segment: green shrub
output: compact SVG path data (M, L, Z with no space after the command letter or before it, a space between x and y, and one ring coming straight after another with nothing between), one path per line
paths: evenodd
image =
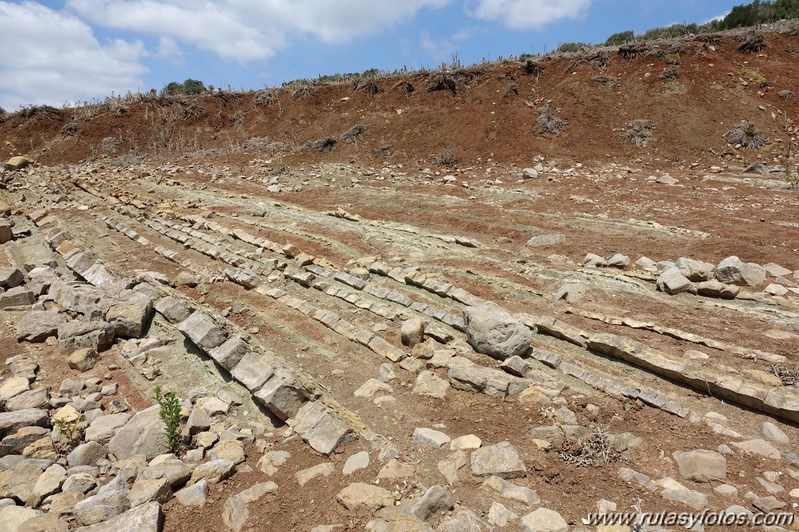
M162 95L198 95L207 91L207 90L202 81L191 79L187 79L182 84L174 81L167 84L161 91Z
M183 440L181 433L181 407L175 391L168 392L162 395L160 386L156 386L154 390L156 400L161 408L159 415L165 425L167 444L171 452L178 456L182 454L184 449Z
M578 42L568 42L560 45L555 51L561 53L572 53L581 51L585 47L590 47L590 45L586 43Z
M620 45L625 44L634 40L635 36L633 31L625 31L623 32L615 33L609 37L605 43L605 46L616 46Z

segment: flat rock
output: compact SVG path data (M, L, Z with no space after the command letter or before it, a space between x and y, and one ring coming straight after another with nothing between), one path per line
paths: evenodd
M161 406L155 405L137 413L122 427L116 433L109 442L108 449L118 459L124 459L136 455L144 455L147 460L168 452L163 423L159 416Z
M21 532L24 523L37 517L42 514L34 509L13 505L15 506L7 506L0 508L0 523L2 523L4 532Z
M160 506L157 502L150 502L134 508L118 515L104 522L90 526L78 528L77 531L82 532L120 532L125 531L148 532L161 532L163 524L163 515L161 511Z
M202 464L196 467L192 473L189 483L191 485L206 479L209 484L214 484L231 476L235 471L235 465L231 460L223 459L217 459Z
M67 463L71 466L89 465L94 466L108 455L108 449L101 444L95 441L90 441L79 445L72 450L67 457Z
M435 447L436 448L440 448L447 444L451 441L451 438L442 432L427 428L415 428L413 435L413 442L420 445Z
M443 379L435 375L433 372L425 370L419 373L416 379L412 392L415 395L425 396L442 399L446 396L447 391L450 387L449 381Z
M137 479L131 488L128 494L128 499L132 508L150 502L166 503L172 496L172 489L168 478L159 478L157 479Z
M725 481L727 464L724 456L714 451L700 449L689 451L677 451L672 454L678 465L680 474L683 478L699 482L704 482Z
M237 531L241 530L249 516L248 505L253 502L257 501L263 497L268 493L275 491L279 487L273 482L269 481L267 482L258 483L233 496L229 497L224 504L222 515L222 520L228 528Z
M365 510L374 511L387 506L393 506L394 502L393 497L389 491L385 489L371 484L359 483L352 483L340 491L336 496L337 501L349 511Z
M446 489L439 485L436 485L429 488L415 504L411 508L410 513L414 515L421 520L425 521L440 511L451 510L454 506L454 501L452 497Z
M778 426L771 422L767 421L762 424L762 434L766 439L776 443L784 444L788 444L790 441L789 437Z
M733 442L731 445L749 453L758 455L772 459L780 459L782 455L779 450L767 441L760 439L754 439L741 442Z
M274 475L280 466L284 464L292 455L286 451L268 451L262 456L257 465L261 471L270 476Z
M459 480L459 472L468 462L467 454L463 450L458 450L439 462L437 468L450 486L454 486Z
M480 517L470 510L466 509L462 509L457 511L449 518L441 522L437 528L437 532L487 532L493 530Z
M27 378L21 377L15 377L6 378L1 384L0 382L0 404L4 403L10 399L29 390L30 384Z
M66 321L63 315L55 311L32 311L27 313L16 323L17 337L17 341L26 341L34 343L44 342L47 338L57 336L58 332L58 327Z
M206 480L202 480L188 487L186 487L175 493L175 497L180 504L184 506L201 507L205 505L209 491L208 487L208 483Z
M474 450L479 449L482 445L482 440L474 434L469 434L453 439L450 443L450 450Z
M36 298L32 292L25 287L17 286L0 293L0 309L3 309L13 307L28 307L36 301Z
M568 532L568 524L558 512L545 508L540 508L521 518L519 524L521 530L525 532Z
M37 426L46 427L49 423L49 418L47 410L41 409L24 409L11 412L0 412L0 437L4 437L9 434L16 432L20 428L26 426Z
M559 288L555 295L555 300L558 301L562 299L566 301L567 303L572 304L579 302L585 297L587 290L587 286L583 284L566 284Z
M342 474L349 475L359 470L364 469L369 466L370 462L369 452L365 451L361 451L349 457L344 464L342 471Z
M471 453L471 471L474 476L490 476L495 475L501 478L508 479L512 478L525 477L527 474L526 468L521 460L517 451L509 442L502 442L476 450Z
M534 248L537 247L551 246L566 243L566 236L563 234L546 234L544 235L540 235L530 238L526 244L526 247Z
M334 464L330 462L326 462L298 471L295 476L300 486L303 486L312 480L318 477L327 477L334 473L335 468Z
M523 486L519 486L511 482L497 476L492 476L482 483L482 488L492 491L507 499L522 503L528 506L533 506L540 503L540 498L534 490Z

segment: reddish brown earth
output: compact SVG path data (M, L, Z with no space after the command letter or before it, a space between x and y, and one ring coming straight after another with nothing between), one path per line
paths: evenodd
M666 260L689 257L715 263L733 254L756 264L777 263L796 273L785 276L788 287L799 282L799 190L787 186L784 169L796 164L797 100L780 98L779 91L799 88L799 35L768 33L761 54L741 54L739 35L723 35L713 49L698 40L682 41L676 82L657 79L667 60L646 55L627 60L610 50L607 70L568 58L542 60L540 76L528 76L519 62L492 64L452 73L460 82L457 93L427 91L426 74L377 80L382 92L373 96L346 85L314 86L318 96L295 100L287 87L270 107L256 106L253 93L128 101L124 113L105 112L98 106L25 118L19 113L0 123L0 159L21 153L36 160L34 168L8 174L3 194L20 218L45 205L82 245L97 252L116 272L133 277L139 269L155 270L173 280L187 269L154 252L156 244L177 252L195 267L219 273L228 266L153 230L145 222L159 216L175 222L195 216L297 248L341 270L353 269L355 260L376 256L394 266L413 266L517 313L553 316L590 333L607 332L631 337L684 363L688 349L704 351L710 358L694 363L754 379L750 371L773 372L771 362L675 337L584 317L590 312L654 323L739 347L784 356L784 368L799 374L798 336L773 337L772 330L799 335L799 295L766 296L763 286L745 288L746 297L727 303L690 294L669 296L655 290L652 276L633 267L622 271L579 267L586 253ZM566 463L557 448L542 452L531 440L530 428L554 423L546 407L561 405L510 397L500 399L450 388L443 400L411 394L417 373L395 367L393 401L379 405L352 393L377 373L385 359L275 300L225 280L177 288L190 299L222 313L325 388L328 394L371 430L393 441L403 461L417 467L412 479L380 479L402 508L433 484L446 485L436 466L452 451L419 447L410 440L415 427L434 427L453 437L474 433L487 445L509 440L519 451L529 475L513 482L536 490L543 506L558 511L574 530L603 497L626 512L639 501L646 511L688 510L617 476L622 465L658 479L670 476L707 496L712 511L738 503L754 511L744 493L766 494L755 477L777 470L785 490L775 496L791 511L799 481L799 464L735 452L727 457L727 479L740 493L729 500L713 492L715 485L682 480L672 459L673 451L716 448L738 440L716 433L706 422L681 418L640 402L609 395L542 365L551 379L567 386L557 397L586 426L600 424L614 433L630 432L644 440L624 461L586 468ZM292 458L271 478L258 469L259 448L249 445L245 465L230 479L212 487L207 506L187 509L174 500L164 505L165 531L225 530L221 514L227 499L258 482L275 481L280 488L252 505L243 530L309 530L318 525L340 525L334 530L361 530L376 516L366 511L348 512L334 499L351 481L373 483L384 464L365 437L324 458L279 424L258 437L265 449L290 451ZM748 439L761 438L762 421L776 422L792 440L779 450L794 453L799 434L796 424L731 402L643 369L538 333L532 345L622 383L654 389L703 417L714 412L727 418L721 424ZM398 346L401 318L386 319L279 276L272 284L320 308L329 309ZM24 351L38 361L50 387L72 373L50 345L39 350L14 342L14 312L2 312L0 347L5 359ZM521 516L532 510L481 489L466 465L451 492L458 505L485 518L492 501L501 502ZM148 405L151 386L113 349L94 372L102 377L111 362L122 367L111 375L133 410ZM370 281L459 316L463 304L374 274ZM749 120L772 141L759 151L727 146L723 135L740 120ZM305 142L338 135L356 123L369 126L359 141L323 154L300 149ZM540 105L550 100L553 113L570 121L561 137L532 134ZM642 118L655 123L655 139L643 149L620 137L627 121ZM94 214L119 219L152 242L145 247L106 227ZM586 299L571 305L552 297L561 285L573 282L588 284ZM285 153L271 154L241 148L246 139L263 136L287 144ZM186 395L193 384L166 360L160 382ZM328 460L336 472L300 487L294 473ZM362 449L370 452L370 467L346 478L340 472L345 459ZM524 247L530 236L563 232L566 243L538 248ZM435 164L436 155L449 146L456 150L458 162L450 168ZM447 234L476 240L478 248L467 248L434 237ZM535 179L522 179L521 169L541 162L546 169ZM742 169L759 159L772 172L745 175ZM668 173L680 181L674 186L655 184L647 178ZM362 219L349 223L327 214L339 208ZM409 96L392 87L405 78L417 89ZM756 71L772 83L765 90L746 77ZM117 138L117 150L101 155L102 140ZM468 353L478 365L497 366L488 356ZM612 88L593 79L599 75L618 79ZM445 511L430 520L434 527L450 515ZM70 122L78 125L72 136L61 132ZM247 246L267 258L286 258ZM390 144L389 157L373 153ZM225 245L246 245L224 236ZM503 95L512 83L519 94ZM203 234L213 232L192 218ZM671 54L672 42L658 46ZM186 108L197 116L181 119ZM281 192L266 190L278 182Z

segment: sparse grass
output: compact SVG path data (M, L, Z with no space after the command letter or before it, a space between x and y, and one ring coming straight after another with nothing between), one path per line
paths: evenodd
M772 83L764 77L758 70L754 69L748 69L743 71L742 71L741 75L750 81L757 84L764 89L768 88Z
M644 119L636 119L631 121L627 122L627 129L624 133L624 137L639 148L646 147L653 138L654 125L651 121Z
M448 147L439 152L435 158L435 163L441 166L451 167L457 165L457 153L454 148Z
M550 107L548 104L539 108L539 114L534 131L537 135L552 134L559 136L563 133L568 123L568 120L553 115Z
M181 433L181 408L180 403L175 392L171 391L162 395L160 386L156 386L154 392L156 400L160 406L160 411L159 415L165 425L167 444L171 452L177 456L179 456L183 453L184 449L183 439Z
M729 145L750 149L758 149L765 145L768 140L766 136L759 132L755 124L747 121L743 121L731 129L724 137Z

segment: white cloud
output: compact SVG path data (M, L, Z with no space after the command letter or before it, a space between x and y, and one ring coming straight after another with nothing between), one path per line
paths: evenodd
M434 38L427 32L423 32L420 37L420 46L425 51L434 59L438 61L445 61L449 60L453 62L456 59L458 51L458 43L468 39L474 32L476 28L468 27L456 32L447 37L439 38Z
M164 59L176 65L185 65L185 56L177 43L174 39L167 37L160 37L158 47L156 54L157 57Z
M297 34L308 34L330 43L342 42L352 38L375 33L413 15L423 8L440 8L452 0L407 0L387 3L371 0L208 0L201 2L190 0L67 0L66 6L93 24L110 28L130 30L166 37L210 51L223 58L245 62L268 59L288 44L289 38Z
M593 0L467 0L466 4L468 13L475 18L487 21L497 22L511 29L518 30L538 29L552 22L563 19L576 19L585 16Z
M718 21L722 20L731 13L731 10L727 10L727 11L720 15L716 16L704 21L701 23L702 25L707 24L714 21Z
M0 98L0 106L12 111L21 104L40 103L59 105L81 98L91 98L109 95L113 91L120 93L143 85L139 77L147 70L140 62L146 53L142 43L116 39L107 43L99 43L88 25L72 15L56 11L34 2L15 3L0 1L0 20L4 21L0 35Z

